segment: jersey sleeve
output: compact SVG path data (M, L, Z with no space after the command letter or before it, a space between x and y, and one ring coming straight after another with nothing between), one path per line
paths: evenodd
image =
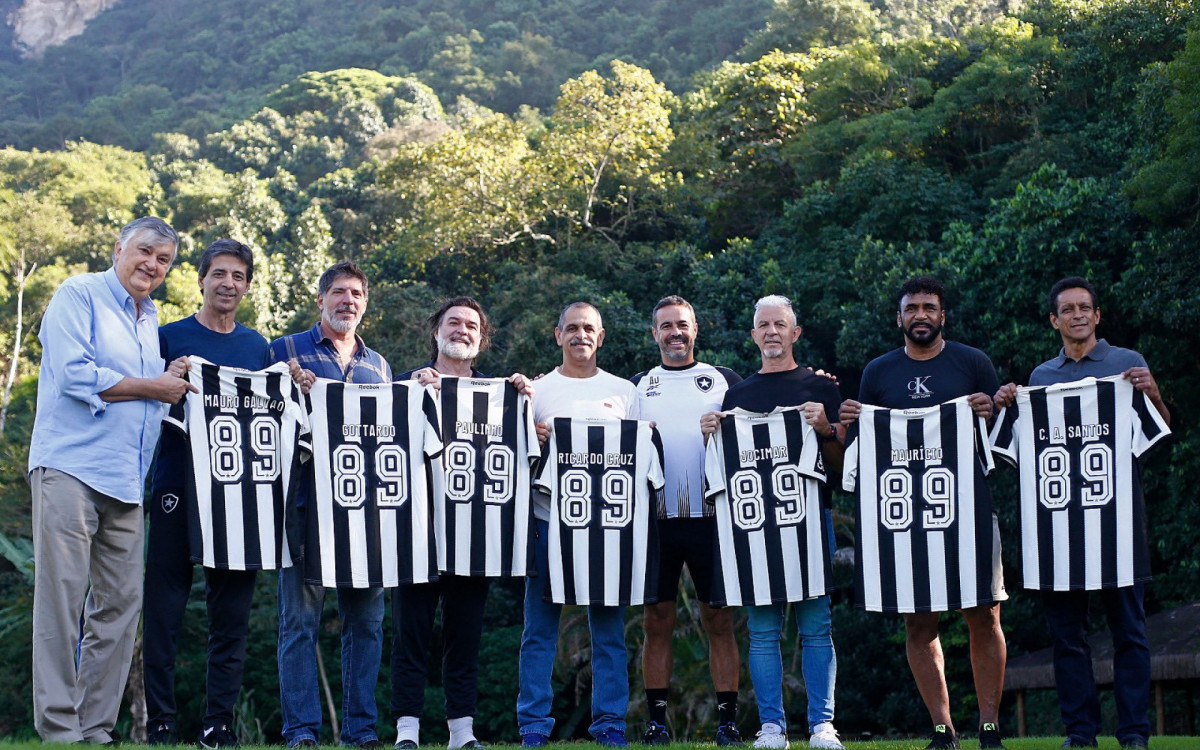
M433 396L431 387L424 387L422 391L422 418L424 452L427 457L434 458L441 454L443 447L437 401Z
M664 461L663 457L664 453L663 445L658 430L646 423L646 427L649 429L651 442L654 449L651 453L648 482L660 494L665 485L665 477L663 467Z
M705 460L704 477L705 481L704 498L709 501L726 491L726 486L722 432L727 424L732 430L732 415L721 418L721 423L717 431L709 437L705 452Z
M992 451L1009 463L1015 465L1017 461L1018 432L1017 427L1019 412L1019 406L1015 404L1001 410L995 421L989 437L989 441Z
M803 431L802 436L802 447L797 469L802 475L810 477L824 483L828 478L824 461L820 448L820 442L815 431L812 426L801 420L799 425Z
M192 366L187 372L185 376L189 383L202 391L197 394L189 392L175 404L171 405L163 421L163 425L171 428L186 438L188 434L187 416L193 397L203 399L203 386L201 370L201 366L208 363L202 358L193 356L191 360ZM162 338L160 328L160 344L165 352L167 344L166 340Z
M313 456L312 426L306 402L306 397L300 391L298 387L293 386L290 392L289 407L297 424L297 446L301 463L305 463Z
M859 457L860 424L864 416L860 415L859 419L852 424L846 438L846 447L843 460L842 489L847 492L852 493L856 491Z
M1134 455L1139 457L1164 438L1171 434L1171 430L1156 407L1142 391L1134 390L1133 401L1133 425L1132 448Z
M723 376L728 387L732 387L743 381L743 378L734 371L728 368L720 366L714 368Z
M628 404L625 419L640 420L640 411L641 399L637 387L628 382L627 396L626 394Z
M976 451L981 461L983 474L988 476L995 468L995 463L989 438L985 419L973 415L975 423L973 440ZM967 408L971 408L968 403Z
M541 455L533 412L532 400L526 394L519 394L518 402L521 413L520 419L522 428L525 432L526 438L527 454L526 459L532 467Z
M171 406L163 420L163 425L171 428L184 436L188 435L187 422L187 404L189 403L191 394L190 393Z
M550 421L551 433L541 452L539 463L533 481L534 488L548 494L552 494L552 486L557 470L557 454L555 448L557 436L555 431L560 427L566 427L567 420L558 418Z

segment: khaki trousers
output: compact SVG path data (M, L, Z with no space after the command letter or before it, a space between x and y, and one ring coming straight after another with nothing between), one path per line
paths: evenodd
M35 727L44 742L107 742L112 736L130 668L142 598L144 521L141 507L101 494L65 472L39 467L31 472L35 568L33 615L33 695Z

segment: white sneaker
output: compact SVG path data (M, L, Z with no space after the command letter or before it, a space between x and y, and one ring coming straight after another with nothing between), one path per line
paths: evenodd
M773 750L785 750L790 746L786 735L783 730L779 725L772 723L764 723L760 732L758 732L754 741L752 747Z
M815 726L810 737L809 742L810 747L826 750L844 750L844 747L840 741L836 730L831 722L824 722Z

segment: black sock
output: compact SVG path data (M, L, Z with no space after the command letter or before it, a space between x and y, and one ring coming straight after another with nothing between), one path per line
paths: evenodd
M648 688L645 690L649 719L654 722L664 725L666 725L666 714L669 691L669 688L655 689Z
M723 724L734 723L736 719L736 715L738 695L738 691L720 691L716 692L718 711L718 723Z

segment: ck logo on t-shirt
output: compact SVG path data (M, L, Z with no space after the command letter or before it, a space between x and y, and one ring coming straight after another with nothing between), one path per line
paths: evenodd
M907 388L913 398L927 398L932 396L932 392L926 384L931 376L916 376L907 384Z

